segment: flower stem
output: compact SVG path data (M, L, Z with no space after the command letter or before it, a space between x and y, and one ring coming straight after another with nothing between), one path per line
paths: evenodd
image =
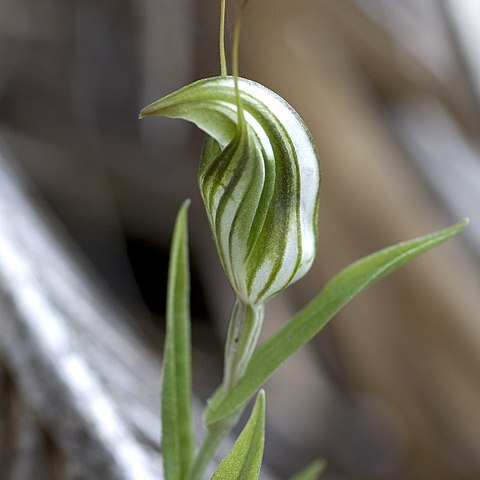
M204 473L212 460L219 446L222 441L237 422L240 416L241 412L224 419L209 427L203 440L200 448L195 457L188 476L187 477L188 480L203 480Z
M256 306L248 305L237 299L232 310L230 318L225 349L225 358L224 377L221 389L224 395L230 391L242 376L256 346L264 317L264 305ZM243 407L232 414L209 426L200 448L196 454L187 480L201 480L207 467L212 460L221 442L238 421L243 410Z
M221 76L228 76L226 57L225 46L225 24L226 4L226 0L221 0L220 26L219 39L220 64L221 72Z
M228 393L242 376L256 346L263 322L264 314L264 305L254 306L248 305L237 299L232 310L230 318L225 349L223 388L224 393Z

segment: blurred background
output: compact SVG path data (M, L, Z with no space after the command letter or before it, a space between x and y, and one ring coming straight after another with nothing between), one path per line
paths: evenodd
M355 300L305 349L285 364L269 383L266 464L282 480L319 455L329 460L325 480L468 480L480 479L480 149L480 2L472 0L254 0L249 7L243 28L240 56L240 73L270 87L292 104L309 126L319 151L323 175L320 203L319 254L310 274L268 306L264 336L271 334L320 290L323 284L346 264L383 246L433 231L468 216L472 225L458 238L417 260ZM222 345L233 297L217 261L195 181L203 135L184 122L157 118L136 120L140 107L200 77L218 75L218 1L207 0L0 0L0 152L24 172L44 205L66 230L114 300L129 312L133 327L156 357L161 355L169 242L175 214L183 199L191 197L190 229L195 393L203 400L221 378ZM232 2L227 22L232 28L236 2Z

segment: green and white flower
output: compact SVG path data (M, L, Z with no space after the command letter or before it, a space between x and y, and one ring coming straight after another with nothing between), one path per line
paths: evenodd
M312 265L316 253L317 215L320 180L320 171L317 153L307 127L292 107L278 95L256 82L239 78L240 111L233 77L221 76L197 81L153 103L142 110L141 116L158 115L189 120L207 133L199 174L199 183L214 238L224 270L239 300L246 305L259 306L304 275Z

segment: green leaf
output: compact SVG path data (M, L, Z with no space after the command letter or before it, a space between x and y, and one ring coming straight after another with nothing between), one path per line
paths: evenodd
M189 294L190 284L188 262L187 212L190 201L186 200L183 204L178 214L174 230L171 248L167 291L166 334L164 354L164 365L162 395L162 450L165 476L165 480L184 480L193 457L194 449L194 439L191 406L191 365Z
M255 352L245 371L244 375L230 392L220 401L211 402L205 413L206 424L212 424L242 407L255 392L285 360L299 349L318 333L335 314L356 295L369 286L395 270L413 258L445 241L462 230L469 222L465 219L447 229L383 249L352 264L335 276L315 298Z
M320 459L315 461L308 466L300 472L289 479L291 480L316 480L324 470L326 466L326 460Z
M257 480L259 476L263 454L265 430L265 393L262 389L258 395L251 415L247 423L230 452L221 463L211 479L213 480Z

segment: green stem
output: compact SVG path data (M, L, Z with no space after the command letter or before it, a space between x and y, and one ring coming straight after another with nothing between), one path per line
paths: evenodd
M232 310L230 318L225 349L225 362L224 377L222 385L223 396L230 391L242 376L256 346L264 317L264 307L248 305L237 299ZM207 467L212 460L221 442L237 422L243 410L242 407L231 415L208 427L207 432L195 457L187 480L201 480ZM219 398L209 400L216 402Z
M256 346L263 322L264 314L264 305L254 306L248 305L237 299L232 310L229 323L225 348L223 391L227 394L242 376Z
M240 413L228 417L210 427L207 431L200 448L196 455L188 476L186 478L189 480L203 480L204 473L212 460L220 444L239 419Z
M221 72L221 76L228 76L226 57L225 46L225 24L226 4L226 0L221 0L220 26L219 39L220 63Z

